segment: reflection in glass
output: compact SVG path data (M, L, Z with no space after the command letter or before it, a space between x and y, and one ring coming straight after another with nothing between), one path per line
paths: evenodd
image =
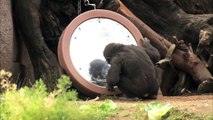
M89 75L90 73L92 83L102 86L106 86L106 77L108 72L109 66L107 62L99 59L97 59L93 60L90 64L89 71Z
M106 79L107 71L109 67L107 64L103 55L103 51L106 45L110 43L122 43L127 45L134 44L132 45L137 45L136 41L132 35L124 26L117 22L113 20L106 18L94 18L86 21L80 24L75 30L71 38L70 47L70 53L71 59L75 68L81 76L85 79L94 83L98 85L105 86L106 82ZM95 69L92 74L90 70L93 70L94 67Z

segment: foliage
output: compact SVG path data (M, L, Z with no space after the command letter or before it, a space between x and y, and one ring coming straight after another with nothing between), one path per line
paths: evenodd
M167 104L165 105L158 102L152 102L146 105L145 106L145 110L147 111L149 120L161 120L162 116L163 116L168 112L169 112L172 107L170 104Z
M133 103L121 103L117 104L111 100L108 99L104 101L98 102L93 100L87 101L82 101L77 99L77 95L76 91L69 91L68 89L71 84L69 77L62 75L58 80L57 89L50 93L48 93L46 87L41 79L37 81L32 87L33 88L26 87L16 90L16 85L10 83L9 80L12 74L8 72L2 70L0 73L0 81L1 87L4 91L0 96L0 116L1 120L63 120L95 120L116 119L128 119L135 120L152 119L156 120L160 119L165 120L189 120L187 119L199 120L203 119L208 120L213 120L213 116L196 115L198 114L191 113L186 110L178 110L174 108L167 104L165 105L158 102L153 102L146 104L142 104L137 102Z
M46 87L41 79L34 84L32 88L26 87L22 88L18 90L13 85L8 82L6 83L2 83L2 86L8 86L5 92L1 94L0 99L0 116L1 120L44 120L42 119L49 120L84 120L88 119L93 120L97 120L106 119L107 115L112 115L115 113L116 105L111 101L107 101L100 104L96 104L89 107L91 108L83 111L81 105L82 105L81 101L77 101L77 95L76 91L69 91L67 90L71 84L69 77L62 75L58 82L57 89L50 93L47 94Z
M4 70L0 70L0 93L3 91L12 89L16 89L16 85L14 84L10 84L9 80L12 75L13 74Z
M101 120L107 117L107 116L111 116L115 114L117 110L117 106L116 103L115 103L111 100L106 100L101 104L93 104L81 105L80 108L82 111L82 112L86 113L91 114L91 112L94 112L94 114L98 114L96 113L103 115L97 119L100 120Z

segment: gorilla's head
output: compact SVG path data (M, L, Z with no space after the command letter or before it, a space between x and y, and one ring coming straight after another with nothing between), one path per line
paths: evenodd
M109 67L110 67L107 63L107 62L100 59L94 59L94 60L90 62L89 74L91 75L92 82L99 85L104 86L106 85L106 78L108 71Z
M117 52L121 51L124 46L123 44L113 43L109 43L105 48L103 54L108 64L110 64L111 60L111 58L113 58L117 53Z

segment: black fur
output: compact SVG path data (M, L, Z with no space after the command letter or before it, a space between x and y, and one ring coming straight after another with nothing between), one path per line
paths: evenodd
M154 64L157 63L160 59L161 58L160 54L156 48L152 46L149 39L145 38L143 40L143 46L145 50L145 51L149 56L151 60L152 60Z
M107 77L107 86L109 90L113 89L114 86L118 86L119 89L125 94L129 97L148 98L156 98L158 91L159 86L156 77L156 73L154 65L150 58L147 54L143 48L137 46L131 45L126 45L115 43L109 43L105 48L104 52L104 56L107 61L111 66L109 69Z

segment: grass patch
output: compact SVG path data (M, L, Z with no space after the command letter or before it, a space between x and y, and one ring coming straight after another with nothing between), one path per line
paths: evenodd
M110 100L106 100L101 103L96 103L96 104L88 102L83 102L77 98L77 92L73 90L71 91L67 91L68 87L70 87L71 83L69 77L63 75L58 81L57 89L50 93L48 93L45 85L42 80L36 81L32 88L26 87L16 90L16 85L10 84L8 78L12 75L4 71L1 75L0 79L1 83L1 87L4 92L0 94L0 116L1 120L89 120L103 120L112 115L116 113L117 106L114 102Z

